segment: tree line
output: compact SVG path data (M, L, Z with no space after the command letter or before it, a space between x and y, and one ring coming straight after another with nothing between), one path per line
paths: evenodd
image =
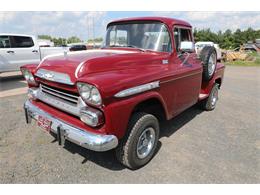
M195 28L194 31L194 36L195 42L202 41L211 41L219 44L220 48L227 49L234 49L239 47L245 43L249 41L255 42L256 39L260 39L260 29L255 30L251 28L249 28L245 30L237 29L238 30L232 32L230 29L225 30L227 31L221 32L223 31L214 32L209 29L205 29L199 30Z
M51 35L38 35L38 38L41 39L49 40L53 42L55 46L68 45L66 44L75 43L79 43L84 41L79 38L75 36L74 36L67 38L58 37L58 38L50 36ZM97 42L102 42L103 40L103 38L97 38L93 39L90 39L86 42L90 43Z
M84 42L81 39L75 36L70 37L66 39L67 38L58 37L60 38L53 37L49 35L38 35L38 38L41 39L49 40L53 42L55 46L68 45L66 44L75 43Z

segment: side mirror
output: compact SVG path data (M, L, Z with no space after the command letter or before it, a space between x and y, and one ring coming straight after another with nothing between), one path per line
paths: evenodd
M195 51L195 44L193 42L187 41L182 41L180 45L180 51L183 52L189 52L190 53Z

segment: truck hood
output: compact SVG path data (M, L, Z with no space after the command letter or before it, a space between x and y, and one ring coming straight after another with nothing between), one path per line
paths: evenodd
M70 52L62 54L55 55L49 56L41 61L36 71L43 69L60 73L63 73L69 76L72 83L74 83L78 80L86 75L92 75L97 73L104 72L127 69L127 70L144 68L145 65L155 65L162 64L162 60L165 59L167 54L165 54L154 52L144 52L136 50L121 50L109 49L111 50L104 49L92 50L76 52Z

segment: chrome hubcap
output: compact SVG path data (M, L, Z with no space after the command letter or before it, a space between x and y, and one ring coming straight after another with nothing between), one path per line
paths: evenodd
M212 96L212 100L211 103L212 107L215 107L216 103L218 99L218 89L215 89L213 92Z
M214 72L216 65L216 56L214 53L210 56L209 61L208 68L209 76L212 76Z
M142 159L148 156L153 148L155 140L155 131L152 127L148 127L150 128L145 129L140 136L138 140L137 147L137 154L138 158Z

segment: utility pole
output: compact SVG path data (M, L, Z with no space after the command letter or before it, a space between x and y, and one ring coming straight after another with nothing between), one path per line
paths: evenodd
M87 37L88 41L90 36L89 35L89 28L90 22L89 24L88 15L87 17Z
M94 17L92 17L92 21L93 35L93 46L95 49L95 33L94 24L95 26L94 21Z

